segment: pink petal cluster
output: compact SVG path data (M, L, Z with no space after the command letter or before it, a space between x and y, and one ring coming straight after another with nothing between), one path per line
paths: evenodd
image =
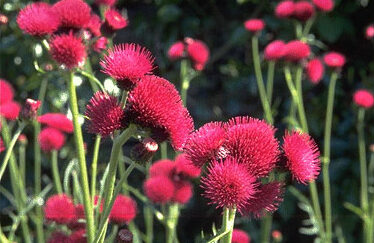
M81 0L60 0L53 5L53 11L58 17L60 21L60 26L66 28L73 28L80 29L85 27L89 23L91 15L91 9L89 5L85 2Z
M63 132L70 133L72 133L74 128L73 126L73 122L69 119L68 119L66 115L61 113L47 113L43 115L42 115L37 118L37 121L42 124L59 130Z
M0 78L0 116L1 116L9 120L14 120L18 118L21 108L21 107L18 102L17 102L13 100L14 96L13 88L11 86L9 82L5 80ZM1 130L1 125L0 128Z
M355 92L353 98L354 103L359 106L365 108L370 108L373 106L374 102L374 98L372 92L368 91L370 90L360 89Z
M342 68L344 65L346 61L345 56L340 53L336 52L330 52L326 54L323 59L324 61L324 62L328 67L337 69L338 68Z
M233 229L232 238L232 243L249 243L251 242L250 237L245 231L238 229Z
M275 9L275 13L276 17L281 18L288 18L292 17L295 9L295 3L291 0L285 0L278 3Z
M125 28L128 24L128 20L124 17L123 17L121 13L115 9L108 9L105 13L105 24L104 22L107 31L111 33L117 30Z
M323 78L324 72L324 67L320 59L319 58L315 58L311 60L310 60L307 65L306 70L308 78L313 84L318 84L321 80Z
M253 33L256 33L264 29L265 27L265 22L261 19L249 19L244 22L244 25L245 29Z
M365 37L368 39L373 39L374 35L374 25L372 24L370 24L370 25L366 27L365 33Z
M169 59L175 61L173 60L177 60L183 57L184 55L185 49L185 45L182 41L178 41L174 43L170 47L167 54Z
M309 46L308 44L298 40L295 40L288 42L285 47L285 55L284 57L286 61L295 62L300 61L306 58L310 55L311 51Z
M266 46L264 52L264 56L265 60L270 61L275 61L279 60L285 56L285 48L286 44L281 40L276 40L274 41L273 41Z
M334 7L334 0L312 0L313 4L320 10L326 12L332 11Z
M109 216L110 221L116 224L119 224L128 223L134 219L136 215L137 211L137 206L135 201L131 198L125 195L124 195L119 194L116 198Z
M44 212L46 220L55 222L61 224L65 224L69 223L73 220L75 219L75 207L73 202L71 198L65 194L57 194L59 195L54 195L48 198L44 208Z

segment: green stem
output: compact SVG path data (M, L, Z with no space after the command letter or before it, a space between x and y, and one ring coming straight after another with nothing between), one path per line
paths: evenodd
M26 183L26 146L24 144L20 144L19 149L19 165L21 177L24 184Z
M161 148L161 159L167 159L168 157L167 148L167 144L166 142L162 142L160 146Z
M153 241L153 213L152 209L148 206L144 206L143 213L144 211L144 216L146 232L145 243L152 243Z
M99 151L100 147L101 137L100 135L97 135L95 140L93 156L91 167L91 196L92 196L91 200L93 203L96 193L96 186L97 166Z
M187 102L187 92L189 88L190 83L190 79L189 79L187 74L188 70L188 61L187 59L183 59L180 64L180 72L181 86L180 91L181 89L181 98L183 102L184 106L186 106Z
M93 208L90 195L89 186L88 174L87 172L83 137L81 127L78 120L79 118L78 100L77 99L76 91L73 80L74 76L74 72L72 70L69 74L69 90L70 108L72 113L74 129L74 136L78 157L80 171L81 177L81 182L83 189L83 196L84 206L86 218L86 226L87 242L90 243L93 241L95 225L94 224L93 212Z
M326 112L325 128L324 141L324 154L322 166L323 176L324 197L325 203L325 225L326 241L327 243L332 242L332 219L331 196L330 189L329 168L330 160L331 138L332 120L333 114L333 110L335 91L336 82L338 76L336 72L333 72L330 80L328 92L328 98Z
M231 243L232 238L232 234L234 226L235 216L236 212L236 208L231 209L227 208L225 208L223 214L222 225L221 230L224 231L228 231L228 233L221 239L220 243Z
M0 170L0 182L8 164L9 160L13 153L12 152L14 147L16 143L18 138L26 124L22 122L19 126L17 130L13 136L12 140L10 142L7 146L7 150L3 161Z
M274 81L275 61L269 61L268 65L267 80L266 87L266 91L269 103L270 107L271 106L272 100L273 91Z
M272 220L272 216L271 214L267 214L262 218L261 223L261 242L264 243L270 243L270 238L271 236L270 231L271 233Z
M258 46L258 37L253 35L252 40L252 48L253 60L256 78L258 88L260 96L261 101L265 115L265 118L268 123L273 124L273 120L270 105L268 100L267 97L261 70L259 53Z
M98 91L98 85L102 91L104 91L103 87L99 80L94 76L90 60L91 59L87 58L85 64L85 69L86 69L88 73L87 73L83 71L85 74L82 74L87 77L90 83L91 87L94 93Z
M303 132L308 133L309 133L308 128L308 126L305 111L303 100L302 85L302 81L303 67L300 65L299 64L296 70L296 87L298 98L298 104L297 102L299 117L301 124Z
M112 200L114 187L116 176L117 169L119 156L122 149L123 144L133 135L136 129L136 125L130 124L130 126L117 137L114 140L112 149L110 157L108 174L104 184L105 191L104 196L105 201L104 202L105 211L109 205L110 201ZM108 222L108 217L106 217L103 214L100 220L100 225L103 225L103 236L100 241L103 242ZM96 239L100 239L97 236Z
M168 212L166 220L166 243L175 243L177 238L176 232L176 228L178 223L179 211L179 205L176 203L174 203L168 206Z
M61 181L59 174L58 163L58 151L54 150L53 149L51 153L52 163L52 170L53 178L55 185L57 193L57 194L61 194L63 193Z

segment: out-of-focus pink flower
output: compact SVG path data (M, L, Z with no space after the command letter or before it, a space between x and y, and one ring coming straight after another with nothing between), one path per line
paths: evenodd
M323 59L326 65L331 68L342 68L344 65L346 61L345 56L340 53L336 52L330 52L326 54Z
M46 114L39 116L37 120L40 123L59 130L63 132L72 133L74 129L73 124L73 122L69 119L68 119L66 115L61 113L46 113Z
M275 242L281 242L283 237L281 232L278 230L273 230L272 232L272 236Z
M305 21L309 19L314 16L315 12L314 6L309 2L307 1L300 1L295 3L294 8L293 17L301 21Z
M0 115L9 120L14 120L18 118L21 108L21 107L18 102L12 101L10 101L6 103L0 105Z
M95 0L95 4L100 5L112 6L116 4L115 3L118 1L116 0Z
M114 9L108 9L105 13L105 24L104 22L107 31L111 32L110 33L120 29L125 28L128 24L128 20L124 17L121 14L121 13Z
M373 94L368 90L362 89L355 91L353 98L354 103L359 106L365 108L370 108L372 107L374 103L374 99Z
M245 231L238 229L234 229L232 235L232 243L250 243L250 237Z
M8 17L6 15L2 14L0 14L0 25L6 25L8 22Z
M320 10L324 12L328 12L332 10L333 10L334 6L334 0L312 0L313 4Z
M269 61L276 61L284 57L285 53L285 44L283 41L279 40L275 40L268 44L265 48L264 54L264 58Z
M107 48L108 41L106 37L99 37L94 43L92 46L94 51L98 52L99 53L103 50Z
M14 94L13 89L9 82L5 80L0 78L0 94L1 92L0 101L0 105L1 105L8 102L13 100Z
M265 22L261 19L250 19L244 22L244 27L249 31L253 33L256 33L264 29L265 25Z
M308 78L313 84L318 84L321 80L323 78L324 72L324 67L320 59L316 58L314 58L308 62L306 69Z
M129 197L124 195L119 194L116 198L109 216L110 221L116 224L119 224L128 223L134 219L136 215L137 211L137 206L135 201Z
M38 139L41 149L45 152L50 152L53 150L60 150L63 146L65 143L65 136L61 131L51 127L50 127L43 128L38 137Z
M96 37L101 36L101 32L100 27L101 29L102 22L99 16L95 14L92 14L89 21L85 27Z
M278 3L275 9L275 13L276 17L281 18L288 18L292 17L293 14L295 9L295 3L291 0L286 0Z
M301 41L297 40L295 40L288 42L285 46L285 54L284 58L288 61L295 62L300 61L305 58L307 58L310 54L311 51L309 45Z
M204 69L206 64L209 59L210 53L209 49L205 43L199 40L194 39L190 38L185 38L185 42L187 45L187 53L193 64L194 69L200 71Z
M66 224L74 220L75 216L75 208L73 202L71 198L65 194L57 194L48 198L48 199L45 205L44 210L46 220L53 221L60 224Z
M89 5L85 2L81 0L60 0L53 5L53 10L55 14L56 14L60 21L60 26L66 28L74 28L79 29L83 28L87 25L90 20L91 14L91 9Z
M181 41L177 41L169 48L168 53L168 58L173 61L176 60L177 60L183 57L185 49L185 46L183 42Z
M368 39L373 39L374 35L374 25L372 24L371 24L368 26L367 27L365 31L365 37Z
M146 195L152 202L157 203L163 204L169 202L172 198L174 194L175 187L173 183L168 177L164 176L155 176L157 177L152 177L146 180L144 184L144 190Z

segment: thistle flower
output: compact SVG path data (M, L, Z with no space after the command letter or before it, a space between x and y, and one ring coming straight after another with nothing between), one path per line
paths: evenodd
M176 184L174 193L172 198L171 201L181 204L185 204L190 200L193 195L193 188L191 184L191 183L184 181L186 182L178 183Z
M65 143L65 135L59 130L56 129L51 127L47 127L43 129L42 130L38 136L38 140L40 144L41 149L45 152L47 153L52 151L53 150L60 150L63 146Z
M314 16L315 12L314 6L309 2L307 1L300 1L295 3L294 8L293 17L301 21L305 21L309 19Z
M183 105L178 92L175 87L175 86L165 79L152 75L148 75L143 77L136 87L129 93L125 111L125 123L131 122L137 124L143 128L150 129L152 138L159 142L169 139L174 149L181 150L188 136L193 129L193 121L187 110Z
M168 53L168 58L173 61L177 60L183 57L184 53L185 47L184 43L181 41L177 41L179 42L175 42L169 49L167 55Z
M245 207L244 211L246 215L253 215L254 217L259 218L266 214L264 212L272 212L276 210L283 199L282 195L283 193L283 184L279 182L271 182L271 183L260 185L257 189L257 191L253 197Z
M67 133L72 133L74 129L73 122L69 119L68 119L66 115L61 113L47 113L43 115L42 115L37 118L37 121L40 123Z
M285 53L285 44L283 41L279 40L275 40L267 45L265 48L264 53L264 58L268 61L276 61L284 57Z
M173 161L166 159L161 159L163 160L159 160L153 163L149 169L149 175L150 177L165 176L171 179L172 179L174 170L175 170L175 164Z
M250 238L248 234L244 231L239 229L233 229L232 236L232 238L231 242L234 243L250 243Z
M78 29L83 28L89 23L91 15L91 10L88 4L81 0L60 0L53 5L53 10L57 15L60 21L60 26L66 28L74 28Z
M328 67L337 69L338 68L342 68L344 65L346 61L345 56L337 52L330 52L326 54L323 59L325 63Z
M267 176L275 167L279 155L278 142L276 138L274 137L275 129L264 121L248 117L236 117L231 119L230 119L227 125L226 142L224 146L229 152L230 156L237 158L239 162L244 164L253 176L260 177Z
M275 9L275 13L276 17L281 18L288 18L292 17L293 14L295 9L295 3L291 0L286 0L278 3Z
M316 179L320 171L320 162L319 157L320 153L314 140L307 134L294 131L293 132L285 134L284 139L283 150L285 155L287 159L287 168L291 171L293 178L301 183L305 184L308 182Z
M225 141L225 130L221 122L211 122L206 124L191 134L187 140L184 148L187 158L191 160L193 164L197 167L202 167L206 163L212 160L226 157L225 149L224 149L223 145Z
M324 12L328 12L332 10L333 10L334 6L334 0L312 0L313 4L320 10Z
M144 190L145 194L152 202L157 203L163 204L169 202L172 198L174 194L175 187L173 183L168 177L164 176L155 176L157 177L152 177L146 180L144 184Z
M355 92L353 98L355 104L361 107L366 108L370 108L372 107L374 103L374 99L373 94L369 91L364 89L360 89Z
M1 116L9 120L14 120L18 118L21 108L21 107L18 102L13 101L9 101L9 102L2 104L0 104L0 116Z
M48 239L47 243L70 243L71 241L70 242L70 237L67 235L61 232L57 231L58 232L53 232L49 239Z
M54 60L70 69L84 64L86 57L86 50L81 38L74 36L72 32L68 34L63 34L54 36L50 42L50 54ZM81 1L79 0L71 0L74 1Z
M104 137L105 137L111 134L122 127L121 122L124 112L121 106L118 102L116 97L108 95L109 94L99 91L94 94L94 95L90 100L88 105L86 106L86 110L85 114L89 120L89 124L87 130L91 133L95 134L99 134Z
M117 0L95 0L95 4L100 5L111 6L115 5L115 4Z
M245 29L253 33L257 33L262 30L263 30L265 26L265 22L261 19L249 19L244 22L244 25Z
M136 44L123 44L114 46L114 48L109 50L108 53L100 63L103 69L103 72L107 74L116 80L119 87L123 89L128 90L132 89L139 81L139 79L152 72L154 65L153 67L154 58L150 52L146 49Z
M70 241L68 242L75 243L87 243L86 233L86 229L82 228L84 229L79 229L73 232L72 233L69 238Z
M26 33L35 36L43 36L48 34L52 34L55 30L56 31L59 25L59 19L52 10L52 8L49 4L45 3L37 2L39 3L33 3L28 5L20 11L17 17L17 23L22 30Z
M372 39L374 36L374 25L372 24L371 24L368 26L367 27L365 31L365 37L368 39Z
M288 61L292 62L296 62L308 57L309 56L311 51L309 45L303 42L298 40L288 42L285 46L285 54L284 58Z
M115 31L124 28L128 25L128 20L121 15L117 10L113 9L108 9L105 13L105 24L106 30L110 33L114 32Z
M189 57L193 63L193 66L195 70L200 71L204 69L207 62L209 58L210 54L209 48L207 46L204 42L190 38L185 38L185 42L187 45L187 53Z
M314 84L318 84L321 80L323 78L324 72L324 67L322 63L319 58L314 58L308 62L306 69L309 80Z
M204 191L203 196L210 200L209 204L215 204L217 208L236 208L240 213L247 203L254 195L256 191L256 178L248 172L247 167L242 163L233 158L229 157L222 161L213 161L208 168L207 175L201 178L201 186Z
M9 82L5 80L0 78L0 94L1 92L0 101L0 105L4 104L5 103L9 102L13 100L14 94L12 87Z
M75 208L73 202L71 198L65 194L57 194L59 195L54 195L48 198L48 199L44 208L45 218L50 221L53 221L60 224L66 224L74 220L75 216Z
M108 43L108 39L105 37L99 37L94 43L92 46L93 50L99 53L103 50L107 48Z
M86 28L95 36L97 37L101 36L101 32L100 27L101 29L102 22L99 16L95 14L92 14L89 21L85 27Z
M116 198L109 216L110 221L116 224L119 224L128 223L134 219L136 215L137 211L137 208L136 203L134 200L127 196L119 194Z
M177 156L174 163L175 165L175 172L176 174L181 176L184 178L195 178L199 176L201 172L201 169L198 167L194 166L191 160L189 160L185 153L182 153Z

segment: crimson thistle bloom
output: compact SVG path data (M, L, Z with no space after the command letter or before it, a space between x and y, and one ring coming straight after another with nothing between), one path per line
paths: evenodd
M121 121L124 114L124 111L121 106L118 102L116 97L108 95L109 94L99 91L94 94L86 108L86 112L85 114L89 120L88 130L90 133L99 134L104 137L105 137L111 134L122 127Z
M52 10L52 8L49 4L45 3L33 3L28 5L20 11L17 17L17 23L22 30L26 33L35 36L43 36L48 34L52 34L55 30L56 31L60 23L58 18Z
M87 29L95 36L97 37L101 36L101 32L100 27L101 29L102 22L99 16L95 14L92 14L89 21L85 27Z
M21 108L21 107L18 102L12 101L10 101L3 104L0 104L0 116L1 116L9 120L14 120L18 118Z
M109 49L108 53L103 59L100 63L103 69L103 72L107 74L116 80L119 87L126 90L131 90L139 82L140 78L144 77L146 74L150 74L154 68L153 64L154 58L150 52L146 49L136 44L127 44L116 45L113 49Z
M127 196L119 194L116 198L109 216L110 221L116 224L119 224L128 223L134 219L136 215L137 211L137 208L136 203L134 200Z
M369 91L364 89L360 89L355 92L353 98L355 104L361 107L366 108L370 108L372 107L374 103L374 99L373 94Z
M38 136L38 140L40 144L41 149L45 152L50 152L53 150L60 150L63 146L65 143L65 135L59 130L56 129L51 127L47 127L43 129L42 130Z
M124 28L128 25L128 20L121 15L117 10L113 9L108 9L105 13L105 26L107 31L111 33L117 30Z
M295 3L291 0L286 0L278 3L275 9L275 13L276 17L281 18L288 18L292 17L292 16L294 12L295 7Z
M326 65L331 68L338 69L343 67L346 61L345 56L337 52L330 52L326 54L323 59Z
M172 45L169 49L167 55L168 53L168 58L173 61L177 60L183 57L185 49L185 46L183 42L182 41L178 41L173 44Z
M215 204L217 208L235 208L242 213L242 209L244 209L249 200L253 197L256 192L256 178L251 174L249 172L246 166L230 156L223 161L213 161L208 168L207 175L201 178L201 186L204 191L203 196L210 200L209 204Z
M204 69L207 62L209 58L210 54L209 48L207 46L204 42L190 38L185 38L185 42L187 45L187 53L189 57L193 63L193 66L195 70L200 71Z
M283 150L285 155L287 159L287 168L291 171L293 178L301 183L305 184L310 181L315 180L319 174L320 170L320 158L319 160L320 153L316 144L312 138L308 134L295 131L285 134L284 139Z
M250 19L246 21L245 20L244 25L245 29L253 33L257 33L262 30L263 30L265 26L265 22L261 19Z
M333 10L334 6L334 1L332 0L312 0L313 4L320 10L324 12L328 12L332 10Z
M232 237L232 241L230 242L235 243L250 243L250 237L245 231L238 229L233 229Z
M302 59L307 58L310 54L311 51L309 45L301 41L297 40L295 40L288 42L285 46L285 54L284 58L288 61L293 62L301 61Z
M13 100L14 94L12 87L6 80L0 78L0 94L1 92L0 101L0 105L8 102Z
M318 84L321 80L323 78L324 72L324 67L322 63L319 58L314 58L308 62L306 69L309 80L314 84Z
M266 46L264 52L264 58L269 61L276 61L282 58L285 54L285 44L283 41L279 40L274 40L276 41L273 41Z
M65 65L69 69L71 69L78 66L82 66L84 63L87 55L86 52L85 47L83 43L81 38L74 36L73 31L68 34L63 34L54 36L50 42L50 53L53 59L60 64Z
M74 128L73 126L73 122L69 119L68 119L66 115L61 113L46 113L46 114L39 116L37 120L40 123L67 133L72 133Z
M88 4L81 0L60 0L53 5L53 10L57 15L60 21L60 26L66 28L71 28L80 29L85 27L89 23L91 15L91 9Z
M45 218L50 221L53 221L60 224L66 224L74 220L75 216L75 208L73 202L71 198L65 194L61 194L57 195L54 195L48 198L48 199L44 208Z
M295 3L294 8L293 17L301 21L305 21L309 19L314 16L315 12L314 6L309 2L307 1L300 1Z
M174 194L175 187L173 183L168 177L164 176L158 176L154 177L151 177L145 181L144 186L144 191L146 195L152 202L157 203L163 204L169 202L172 198Z

